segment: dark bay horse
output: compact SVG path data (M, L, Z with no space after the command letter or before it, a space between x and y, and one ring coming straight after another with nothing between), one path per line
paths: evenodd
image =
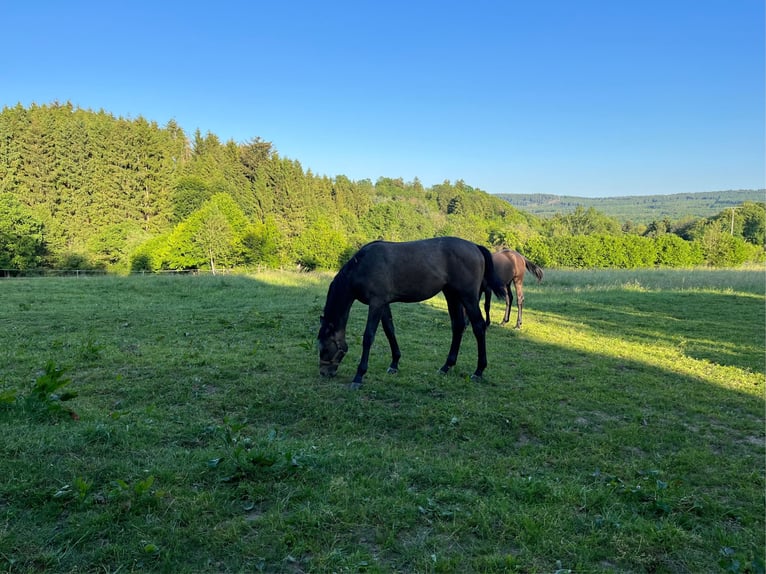
M509 320L513 296L511 292L511 283L513 283L517 297L517 320L515 329L520 329L522 325L522 314L524 301L523 284L525 269L533 273L539 282L543 279L543 269L519 253L510 249L505 249L491 254L495 270L504 285L504 295L506 304L505 313L501 325L506 324ZM490 325L490 312L491 290L488 286L485 290L485 304L486 324Z
M388 372L397 373L401 353L396 339L390 304L396 302L410 303L424 301L442 291L447 302L452 328L452 342L446 361L440 370L445 374L456 362L464 329L463 306L466 310L478 345L478 360L474 378L480 378L487 365L485 337L486 326L480 311L479 300L483 283L499 297L503 297L503 285L495 272L490 252L484 247L456 237L441 237L400 243L376 241L363 246L341 269L330 284L318 335L321 376L334 376L348 349L345 337L346 326L352 304L356 299L369 307L363 339L363 352L351 388L359 388L367 371L369 355L378 325L381 321L391 349L392 360Z

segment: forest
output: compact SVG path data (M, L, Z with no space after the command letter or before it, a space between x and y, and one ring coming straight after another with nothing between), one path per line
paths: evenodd
M74 269L119 273L198 269L214 272L235 268L337 269L360 245L377 238L398 241L453 234L492 248L512 247L544 267L627 268L666 266L734 266L765 261L766 203L750 201L708 217L665 218L641 224L618 220L588 206L543 218L518 209L502 198L473 187L461 180L425 187L419 182L387 177L354 181L343 175L314 174L295 159L280 156L273 143L256 137L244 143L222 142L215 134L196 131L190 138L173 119L163 126L145 119L116 117L105 110L94 111L59 102L41 105L6 107L0 113L0 271L4 275Z

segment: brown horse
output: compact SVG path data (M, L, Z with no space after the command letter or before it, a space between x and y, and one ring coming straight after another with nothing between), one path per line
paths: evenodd
M521 329L522 323L522 314L524 301L523 282L526 268L536 276L539 284L543 277L543 269L516 251L509 249L505 249L492 254L493 263L496 273L504 285L504 292L506 305L505 312L501 325L506 324L509 320L513 296L511 292L511 283L513 283L517 297L517 320L515 329ZM485 304L486 324L490 325L490 311L491 289L485 289Z
M441 237L400 243L376 241L363 246L341 269L330 284L318 335L321 376L334 376L348 348L345 338L346 327L352 303L356 300L368 305L368 316L363 338L363 351L351 388L359 388L367 371L369 355L378 325L381 321L391 349L392 360L388 370L391 374L397 372L401 354L395 335L390 303L399 302L410 303L424 301L442 291L447 302L452 328L452 341L446 361L440 370L445 374L456 362L465 325L463 315L464 306L471 323L478 347L478 362L473 378L480 378L487 365L485 336L486 326L480 311L479 300L483 285L499 297L503 297L503 284L495 273L491 254L486 248L456 237Z

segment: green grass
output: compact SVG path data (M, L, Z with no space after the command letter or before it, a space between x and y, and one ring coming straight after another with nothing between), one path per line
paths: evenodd
M375 343L364 388L353 393L347 389L360 353L365 307L355 303L348 328L350 351L335 380L319 379L315 336L331 274L266 273L253 276L118 277L0 280L0 571L15 572L689 572L764 572L764 271L685 270L572 272L548 270L543 284L527 283L524 330L491 326L488 336L489 366L481 383L468 381L477 361L473 337L467 333L457 367L447 376L437 374L449 346L449 323L443 298L392 309L403 354L399 375L386 375L389 353L382 332ZM496 300L492 315L499 320L503 305Z

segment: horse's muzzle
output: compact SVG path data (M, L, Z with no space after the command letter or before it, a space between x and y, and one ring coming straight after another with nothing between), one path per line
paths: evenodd
M330 378L335 376L337 373L338 365L328 364L320 364L320 374L322 377L326 377Z
M320 359L320 375L324 377L334 377L337 373L338 366L347 352L339 348L330 361Z

